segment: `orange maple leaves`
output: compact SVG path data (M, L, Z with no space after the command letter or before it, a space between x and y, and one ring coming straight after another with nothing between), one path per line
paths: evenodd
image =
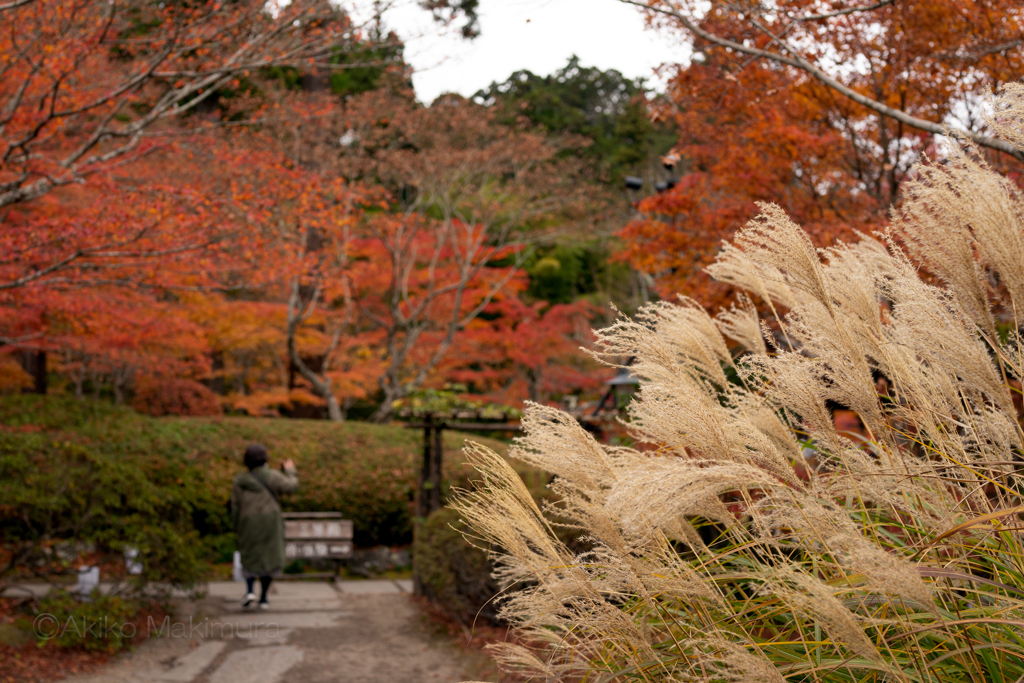
M222 396L225 405L254 412L323 401L334 416L358 398L384 399L378 417L386 420L393 400L456 371L478 390L507 398L542 395L589 384L580 369L562 360L582 338L583 308L523 304L521 267L530 245L582 210L576 166L550 137L496 122L493 111L453 96L425 110L404 94L384 90L346 101L318 88L292 89L294 79L332 66L360 37L348 16L319 0L296 0L269 13L263 0L226 3L106 3L35 0L0 12L19 28L0 37L0 220L0 346L49 351L53 366L78 393L110 391L119 402L143 376L149 406L174 398L154 389L162 378L179 378L175 391L185 397L200 379Z
M721 242L756 213L755 201L778 203L822 245L852 230L870 231L884 225L889 205L898 202L901 183L921 154L942 155L933 135L856 102L809 71L778 60L724 47L719 38L746 50L779 51L804 60L866 99L912 117L982 132L980 101L1003 82L1024 77L1024 21L1015 2L982 3L971 0L911 0L892 3L811 3L795 0L766 4L712 0L693 21L700 34L669 13L679 9L678 3L656 2L659 29L696 35L694 61L673 70L659 115L674 121L680 132L678 182L672 190L647 198L638 206L642 215L623 231L631 263L657 276L663 296L683 291L714 307L729 299L729 289L712 283L703 272ZM995 161L1011 172L1018 162L1001 154Z

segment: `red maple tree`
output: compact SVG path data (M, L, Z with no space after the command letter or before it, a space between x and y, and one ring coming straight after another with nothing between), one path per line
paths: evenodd
M923 155L942 155L938 132L974 139L1005 170L1016 170L1020 154L986 135L982 105L984 94L1024 75L1024 21L1013 2L980 3L968 0L811 3L801 0L768 4L714 0L700 7L668 0L647 3L623 1L641 7L657 30L682 33L692 39L697 50L691 63L668 69L669 87L657 114L671 119L680 131L675 187L640 202L640 216L623 231L629 260L639 268L657 275L662 295L686 292L713 306L724 304L731 292L711 282L702 272L723 240L756 213L756 201L776 201L822 245L851 230L869 231L884 224L888 207L899 200L899 190L910 168Z

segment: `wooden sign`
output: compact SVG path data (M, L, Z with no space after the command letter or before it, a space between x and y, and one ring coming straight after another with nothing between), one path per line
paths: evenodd
M285 540L351 540L353 536L353 526L351 520L332 520L328 519L302 520L289 519L284 521L285 529Z
M340 513L284 513L285 554L287 559L320 559L324 558L341 559L352 557L353 522L342 519Z
M352 553L352 545L350 541L346 541L330 543L322 541L306 542L286 541L285 548L286 558L290 560L299 559L320 559L325 558L342 559L350 557Z

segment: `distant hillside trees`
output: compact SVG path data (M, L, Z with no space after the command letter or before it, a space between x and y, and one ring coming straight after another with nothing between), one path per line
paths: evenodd
M618 257L623 247L613 235L635 215L631 204L673 177L674 171L665 168L661 156L670 151L677 138L676 128L655 111L656 97L641 79L629 79L617 71L583 66L574 55L564 67L545 77L525 70L515 72L502 83L494 83L474 96L475 100L498 111L500 118L510 124L530 125L569 140L569 148L562 153L581 157L589 170L589 181L601 189L601 207L588 231L562 234L554 242L537 250L526 265L530 278L528 298L566 304L582 298L589 302L596 322L611 322L609 302L626 311L634 311L652 295L650 277ZM626 176L636 176L644 180L643 190L629 193L623 185Z

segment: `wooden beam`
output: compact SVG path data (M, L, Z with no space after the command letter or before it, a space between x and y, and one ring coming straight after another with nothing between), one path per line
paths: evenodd
M445 423L408 423L404 425L405 428L416 429L427 428L428 424L434 428L448 429L458 431L480 432L501 431L517 432L522 430L521 425L512 423Z
M427 516L429 503L428 484L431 472L432 450L433 445L432 434L435 425L430 422L415 424L415 428L423 428L423 446L422 459L416 497L416 509L417 525Z
M443 452L443 432L444 426L441 425L434 429L433 440L432 457L430 465L430 500L428 514L432 513L442 507L441 495Z
M286 512L281 514L284 519L342 519L342 512Z

